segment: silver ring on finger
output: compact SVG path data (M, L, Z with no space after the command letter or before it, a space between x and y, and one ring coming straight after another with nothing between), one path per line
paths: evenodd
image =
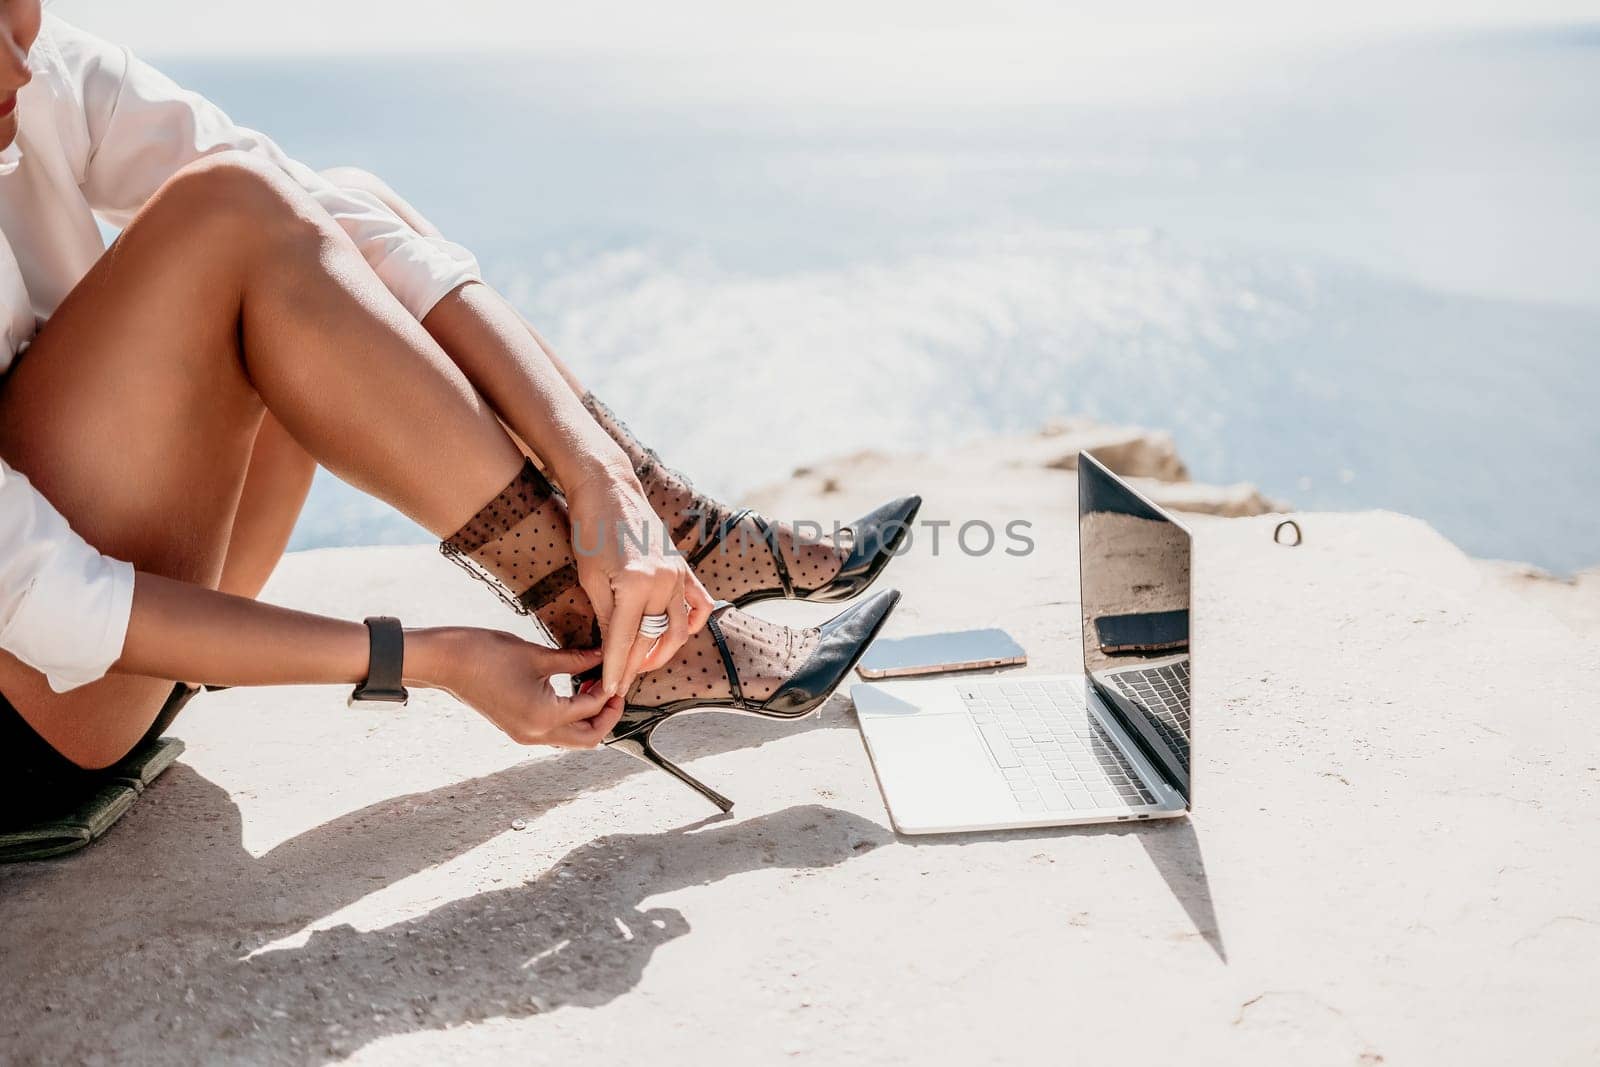
M640 623L639 632L642 636L653 638L659 637L669 629L669 618L667 613L644 615Z

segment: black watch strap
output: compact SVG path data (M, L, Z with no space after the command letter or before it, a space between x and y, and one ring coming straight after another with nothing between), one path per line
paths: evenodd
M352 691L348 703L352 705L358 702L379 702L403 705L407 703L409 695L403 684L404 630L399 620L391 616L368 617L365 622L369 635L369 666L367 679Z

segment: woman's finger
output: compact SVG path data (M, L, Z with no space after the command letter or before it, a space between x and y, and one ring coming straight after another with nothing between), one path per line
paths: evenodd
M666 665L683 648L688 636L688 610L681 583L665 608L668 619L668 630L653 646L641 667L641 671L651 671Z
M667 610L669 621L669 628L666 637L670 646L669 658L676 655L683 647L689 635L688 620L686 579L689 573L685 567L675 574Z
M569 748L592 748L601 743L619 721L624 709L624 700L619 696L614 696L605 702L599 712L592 717L567 724L551 732L546 743Z
M687 602L687 626L689 633L697 633L703 628L714 608L715 602L696 575L690 572L685 585L685 598Z
M640 642L639 626L644 612L644 601L647 591L636 588L620 591L614 599L609 619L602 622L603 634L603 690L608 695L616 694L635 671L629 666L633 659L634 649ZM639 651L640 659L649 644L645 641L646 648Z
M627 664L619 692L625 694L643 668L644 663L653 648L661 639L660 637L649 637L636 632L636 639L629 652ZM652 611L651 614L659 614L659 611Z
M554 649L532 644L530 648L535 660L535 670L546 675L579 674L599 664L602 660L602 650L598 648L590 649Z
M552 712L550 718L559 728L594 718L604 710L610 700L597 689L586 693L577 693L570 697L556 696L551 697Z
M640 672L654 670L672 659L682 647L687 635L684 627L678 623L675 612L681 612L684 595L684 578L687 568L676 568L665 571L656 580L657 593L652 599L652 614L666 616L667 626L645 650L645 654L640 661Z
M614 598L609 582L603 579L585 583L580 580L580 586L588 597L599 621L602 631L606 629L607 622L614 608Z

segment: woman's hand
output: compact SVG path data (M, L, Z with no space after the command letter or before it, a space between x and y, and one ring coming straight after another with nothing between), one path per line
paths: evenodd
M142 572L136 576L134 600L123 652L113 669L120 673L193 680L227 685L354 684L367 677L369 669L369 633L361 623L318 616L219 592L199 586ZM511 633L473 628L424 628L405 631L404 680L409 685L446 690L479 712L520 743L591 749L600 743L622 717L623 699L598 692L565 697L550 684L555 675L580 673L600 663L600 650L554 650L524 641Z
M407 631L406 671L408 684L445 690L483 715L520 745L542 744L568 748L595 748L618 722L623 709L623 698L595 692L561 697L550 682L554 675L579 673L600 663L601 650L556 650L530 643L508 633L481 629L451 628Z
M624 691L638 673L664 665L709 616L713 602L682 559L671 553L662 524L649 505L626 456L582 405L578 386L567 380L514 308L485 284L468 282L444 298L425 317L423 325L518 436L544 463L567 497L580 584L594 606L602 631L604 663L601 691L610 694ZM670 628L657 640L638 635L640 619L646 614L666 614ZM638 546L648 529L649 545Z
M604 669L599 694L624 693L638 674L664 665L677 653L691 633L699 631L712 611L713 601L682 557L671 550L668 531L650 506L632 471L598 473L566 489L579 581L593 604L601 627ZM670 622L667 632L654 640L638 633L641 621L646 614L665 614Z

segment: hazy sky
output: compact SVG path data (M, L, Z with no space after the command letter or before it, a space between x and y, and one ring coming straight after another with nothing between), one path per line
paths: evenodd
M1337 33L1341 35L1428 27L1563 22L1595 17L1595 0L1348 0L1300 4L1269 0L1073 2L1068 0L809 0L804 4L753 3L747 0L585 0L581 3L528 0L276 0L264 4L235 0L55 0L53 8L70 20L144 52L522 49L541 46L669 52L749 46L831 52L871 52L885 41L916 42L957 62L964 55L1019 49L1070 54L1110 50L1169 50L1225 42L1264 43Z
M1312 42L1314 47L1421 30L1571 23L1595 17L1592 0L1348 0L1297 4L1271 0L1116 0L812 0L800 5L745 0L585 0L579 3L538 0L53 0L52 9L84 27L155 59L191 54L510 51L620 54L627 61L671 64L673 77L619 67L618 79L714 100L735 86L742 97L772 106L832 99L887 114L936 113L952 107L1014 109L1089 98L1108 105L1165 101L1228 87L1253 76L1257 58L1284 54L1278 46Z

